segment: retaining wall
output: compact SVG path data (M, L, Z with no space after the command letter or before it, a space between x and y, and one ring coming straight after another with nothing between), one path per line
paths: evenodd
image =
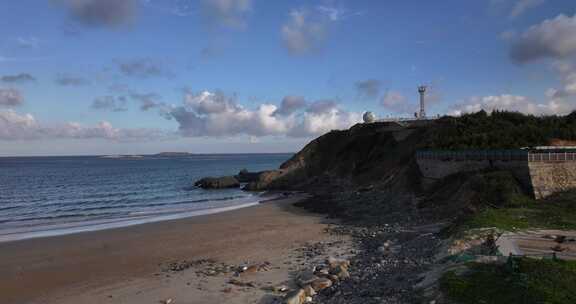
M419 151L415 157L426 186L431 184L435 181L460 172L473 172L488 169L506 170L511 172L525 188L530 190L536 199L544 198L555 193L572 189L576 189L576 153L531 153L523 151L505 150L501 151L443 151Z
M572 189L576 189L576 162L572 161L555 162L541 161L536 162L528 162L530 178L535 198L538 199L544 198L552 194Z

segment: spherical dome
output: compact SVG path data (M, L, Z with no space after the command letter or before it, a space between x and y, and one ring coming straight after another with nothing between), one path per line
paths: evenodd
M363 119L365 123L371 123L375 122L376 118L375 114L371 112L365 112L363 116Z

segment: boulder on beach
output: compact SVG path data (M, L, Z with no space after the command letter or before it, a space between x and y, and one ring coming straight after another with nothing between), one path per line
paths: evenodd
M195 186L205 189L217 189L232 188L236 188L240 186L240 182L236 178L232 176L227 176L223 177L219 177L215 178L213 177L209 177L203 178L195 182Z

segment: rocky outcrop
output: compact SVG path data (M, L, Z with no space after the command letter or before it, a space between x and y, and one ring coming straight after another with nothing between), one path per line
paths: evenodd
M282 170L271 170L269 171L265 171L257 173L256 179L248 183L244 188L244 190L249 191L255 191L270 190L280 188L276 185L273 185L273 183L277 183L281 178L285 176L285 172Z
M431 138L430 133L434 128L433 121L426 126L400 127L392 123L358 124L347 130L332 131L313 140L276 170L261 173L256 181L251 182L245 189L249 190L310 190L328 184L341 184L362 186L389 178L412 160L415 150Z
M258 181L259 177L262 172L250 172L246 169L244 169L240 171L235 177L240 183L249 183L253 182Z
M214 189L235 188L240 187L240 183L235 177L231 176L224 177L209 177L203 178L195 182L195 186L205 189Z

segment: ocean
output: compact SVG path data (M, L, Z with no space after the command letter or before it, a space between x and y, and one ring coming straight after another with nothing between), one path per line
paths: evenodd
M292 154L239 154L211 155L164 156L148 156L129 158L110 158L95 156L61 157L0 157L0 242L113 228L137 224L219 212L255 205L262 199L261 193L248 193L239 189L205 190L192 186L195 180L208 176L234 175L244 168L250 171L258 171L276 168Z

